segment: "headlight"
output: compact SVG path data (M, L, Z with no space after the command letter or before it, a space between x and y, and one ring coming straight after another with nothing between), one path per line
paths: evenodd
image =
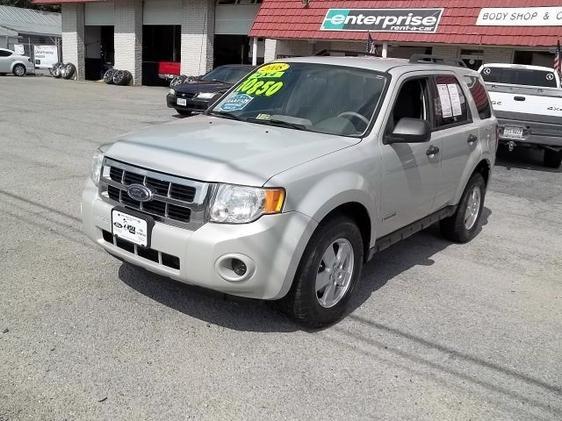
M168 94L171 95L176 95L176 91L173 89L169 89Z
M280 213L283 207L285 196L285 190L281 188L257 188L241 186L222 184L218 188L210 209L210 222L237 224L253 222L263 215Z
M199 93L197 96L197 98L202 99L211 99L217 94L215 93Z
M91 166L90 176L96 187L99 183L101 172L104 155L104 154L101 149L98 149L94 154Z

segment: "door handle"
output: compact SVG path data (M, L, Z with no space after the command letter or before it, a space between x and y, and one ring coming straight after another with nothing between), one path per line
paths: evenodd
M437 146L431 145L426 151L426 155L431 158L432 158L437 154L439 153L439 149Z
M472 134L471 133L468 137L467 142L469 145L473 145L474 143L478 141L478 137L476 135Z

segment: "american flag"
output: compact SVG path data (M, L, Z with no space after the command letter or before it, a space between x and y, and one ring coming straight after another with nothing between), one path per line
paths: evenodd
M558 72L558 74L562 76L562 52L561 50L560 41L558 41L557 46L555 53L554 60L554 66L553 64L554 69Z
M369 31L368 33L368 37L366 51L369 54L374 54L375 56L379 56L379 52L374 39L372 37Z

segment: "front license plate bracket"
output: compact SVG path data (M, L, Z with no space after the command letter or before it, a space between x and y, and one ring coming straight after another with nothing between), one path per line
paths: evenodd
M112 209L111 214L112 234L119 238L146 248L150 248L152 232L155 223L153 218L144 214L131 209L119 206Z

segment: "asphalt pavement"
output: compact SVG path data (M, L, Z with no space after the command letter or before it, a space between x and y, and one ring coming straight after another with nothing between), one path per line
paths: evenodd
M350 315L335 326L319 331L305 331L264 302L235 298L174 282L118 261L93 245L81 232L79 199L95 148L120 134L177 118L165 105L165 88L107 86L99 83L57 80L47 77L0 77L0 420L52 420L293 419L562 420L562 173L542 167L538 154L504 153L494 172L486 203L483 229L474 241L465 245L449 244L433 227L379 254L367 266Z

